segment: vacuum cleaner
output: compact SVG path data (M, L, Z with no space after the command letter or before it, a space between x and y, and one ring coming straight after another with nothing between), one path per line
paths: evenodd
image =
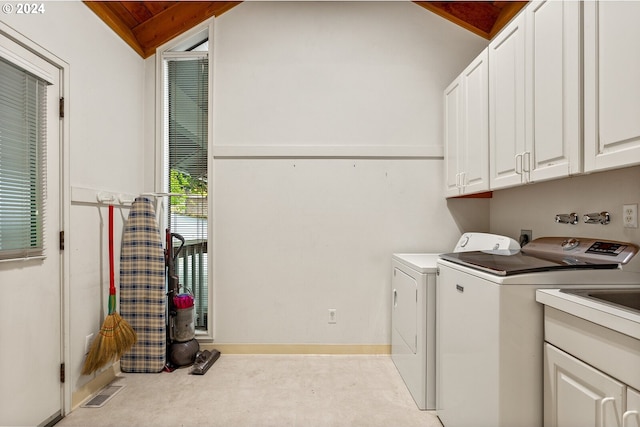
M178 256L184 247L185 241L184 237L176 233L172 233L170 229L166 229L166 240L165 261L167 272L167 363L165 370L170 372L179 367L193 365L190 373L203 375L215 361L219 358L220 354L218 350L200 352L199 344L195 337L195 307L193 293L186 291L181 294L179 280L175 270L175 263ZM180 246L174 253L173 242L174 238L181 242Z

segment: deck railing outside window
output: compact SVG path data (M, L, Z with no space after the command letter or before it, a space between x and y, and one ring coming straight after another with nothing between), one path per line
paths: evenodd
M208 255L207 251L207 240L195 239L193 240L185 240L185 244L176 259L176 273L179 278L179 282L181 286L180 292L188 291L194 295L195 301L195 323L196 329L206 330L208 318L208 291L207 268Z

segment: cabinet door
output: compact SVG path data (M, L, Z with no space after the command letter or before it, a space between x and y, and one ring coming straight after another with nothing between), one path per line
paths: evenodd
M622 427L640 427L640 392L630 388L627 388L627 405L625 414L623 416L623 423Z
M488 156L489 151L488 118L488 52L486 48L462 73L463 103L463 143L464 150L462 154L463 188L463 193L468 194L488 190L489 186L488 173L489 175Z
M538 181L561 177L581 172L581 106L580 102L581 88L580 84L581 6L579 1L555 1L546 0L533 2L526 8L526 52L527 56L526 91L527 106L526 125L526 154L524 160L524 170L530 168L530 181Z
M544 363L545 367L544 384L544 409L545 427L617 427L622 417L622 411L626 386L619 382L568 354L545 342Z
M444 167L445 173L445 197L452 197L461 194L459 159L461 155L460 145L462 144L462 88L461 86L462 80L459 76L445 91L444 99L445 109L444 159L445 163Z
M489 45L489 86L490 178L490 188L495 189L517 185L523 182L522 173L522 155L525 150L525 38L524 30L525 15L521 13L507 26L496 37Z
M585 110L584 114L585 132L585 170L590 171L607 169L631 165L640 163L640 80L640 49L637 44L640 39L640 1L586 1L584 5L584 73L585 89L584 98Z

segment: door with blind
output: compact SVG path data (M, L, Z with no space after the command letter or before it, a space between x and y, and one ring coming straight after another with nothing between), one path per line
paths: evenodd
M60 199L60 121L59 116L60 70L7 38L0 31L0 293L2 300L0 307L0 365L3 369L0 384L0 425L44 425L53 423L63 415L63 385L61 381L62 347L62 301L61 255L59 244L59 233L61 228Z

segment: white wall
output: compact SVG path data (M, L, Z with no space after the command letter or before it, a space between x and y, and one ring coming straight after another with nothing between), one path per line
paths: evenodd
M534 238L548 236L589 237L618 240L640 245L640 229L624 228L622 224L622 204L640 204L640 166L611 171L603 172L495 191L490 203L490 226L491 232L510 236L517 239L521 229L532 229ZM607 211L611 214L611 223L606 225L582 223L582 214ZM580 223L576 225L558 224L554 222L555 214L577 212L580 217ZM634 271L640 271L640 257L636 257L629 264L627 268Z
M144 61L80 1L45 2L45 13L40 15L3 14L2 20L19 32L70 64L70 93L68 105L70 164L63 167L69 168L70 181L64 190L73 187L137 194L143 191L143 160L147 154L143 151L142 137ZM108 288L107 209L84 204L73 203L63 208L70 213L70 229L66 231L66 256L70 257L70 271L64 273L70 278L70 360L66 361L67 379L75 390L91 378L79 376L84 359L84 336L98 331L106 308L106 299L100 299L101 290L106 297ZM129 210L117 210L116 219L116 263L119 256L120 236L123 222Z
M488 201L471 202L485 210L466 212L455 202L448 204L443 197L442 155L443 89L488 42L408 2L245 2L219 17L215 22L214 116L214 213L215 268L214 299L215 339L221 343L295 343L388 344L390 340L390 262L392 252L450 251L462 231L461 224L488 229ZM329 307L338 309L337 325L327 324Z

